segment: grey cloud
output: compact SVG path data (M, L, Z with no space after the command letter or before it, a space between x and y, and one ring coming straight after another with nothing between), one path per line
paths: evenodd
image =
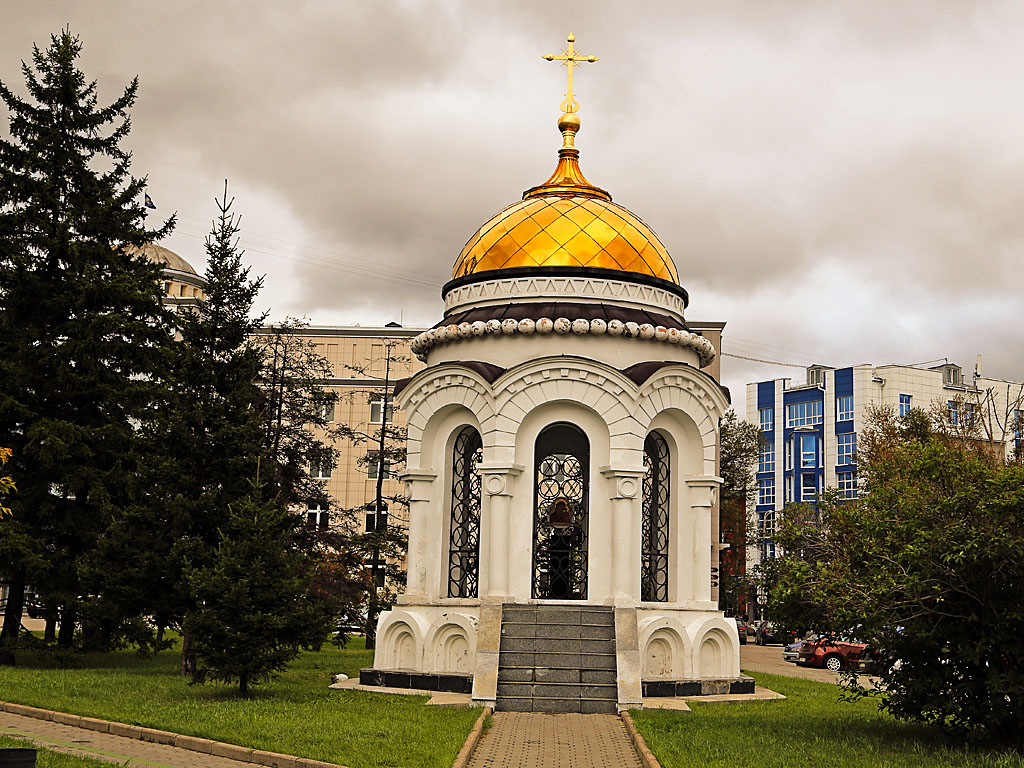
M142 83L131 140L137 167L172 196L164 205L204 218L221 179L279 205L280 219L267 213L246 225L271 236L285 219L302 229L287 256L323 263L323 248L337 254L327 267L253 253L268 270L266 304L329 322L390 320L400 311L429 323L441 313L437 293L464 242L480 223L551 172L559 139L554 124L564 89L564 70L539 58L574 32L580 49L602 58L577 76L583 128L578 141L586 174L652 225L674 255L699 317L725 319L740 339L784 338L840 359L854 346L863 360L916 358L921 347L967 354L998 307L1018 304L1024 201L1024 107L1017 95L1023 62L1024 5L996 0L939 4L925 0L614 3L610 2L271 2L264 0L143 4L126 0L91 3L52 0L8 6L0 36L0 80L20 81L16 61L66 23L83 36L86 68L109 98L136 72ZM1012 324L988 331L993 346L1020 349L1022 333ZM1024 375L1017 355L992 351L993 361ZM821 281L822 264L844 268L842 280ZM887 321L912 330L905 335L888 331ZM830 305L811 316L824 291ZM950 322L949 307L971 307ZM410 280L387 279L399 269ZM365 274L378 265L384 279Z

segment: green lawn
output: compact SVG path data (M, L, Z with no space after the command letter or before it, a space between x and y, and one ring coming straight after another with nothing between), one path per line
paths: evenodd
M800 679L751 672L758 684L789 697L785 700L742 703L692 704L692 713L650 710L632 712L636 725L664 768L808 768L827 767L886 768L1020 768L1024 762L1018 754L992 753L968 749L948 741L934 728L902 723L880 713L874 701L839 702L837 686Z
M174 651L164 651L154 658L142 658L130 652L85 655L79 668L57 669L21 652L17 667L0 667L0 699L13 702L182 733L261 749L334 762L357 768L396 766L446 768L450 766L479 714L479 710L424 706L425 698L328 689L332 673L356 676L360 667L372 664L372 652L365 651L360 638L344 650L327 645L322 651L302 654L280 678L258 686L248 699L239 698L231 687L220 684L191 686L176 674L179 659Z
M37 768L111 768L112 763L89 758L79 757L50 751L39 747L29 742L7 736L0 735L0 749L23 748L32 748L37 750Z

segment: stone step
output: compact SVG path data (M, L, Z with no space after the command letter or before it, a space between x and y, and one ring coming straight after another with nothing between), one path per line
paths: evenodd
M616 702L612 700L596 699L542 699L509 697L498 699L496 703L496 711L593 714L604 713L615 713L617 709Z
M502 614L503 622L532 623L543 623L563 625L593 625L614 626L614 614L612 609L598 606L584 608L572 606L504 606Z
M578 683L589 685L600 684L617 684L617 673L615 669L566 669L538 667L499 667L498 674L498 682L522 683L545 682Z
M499 667L535 668L540 667L555 669L606 670L616 670L616 657L614 652L606 653L584 653L572 652L568 653L546 652L523 652L501 651L499 657Z
M503 622L501 633L503 639L507 637L521 638L590 639L610 640L614 639L614 625L573 625L542 623Z
M543 698L554 699L600 699L615 700L617 696L617 688L616 684L594 685L583 685L579 684L550 682L542 683L504 683L499 681L497 688L497 695L499 699L507 697L520 698L531 697L535 699Z
M539 652L615 654L614 640L608 639L549 638L511 637L502 635L500 642L500 652Z

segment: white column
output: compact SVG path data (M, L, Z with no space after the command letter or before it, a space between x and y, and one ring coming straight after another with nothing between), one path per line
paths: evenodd
M430 546L431 538L431 516L437 517L437 513L430 513L435 494L431 490L438 473L431 470L419 470L409 469L402 473L398 478L405 483L405 492L409 505L408 549L407 558L407 584L405 594L402 601L426 599L430 575L430 571L436 569Z
M642 467L606 467L601 469L602 475L614 484L610 500L611 504L610 548L610 564L612 596L617 603L635 603L640 601L642 528L642 479L647 470ZM604 564L591 560L590 566L591 572L598 572Z
M689 500L693 550L692 599L699 602L708 602L712 600L711 580L712 550L718 541L718 533L712 530L712 514L718 490L723 478L711 476L685 477Z
M513 464L480 464L476 466L481 475L482 496L481 544L486 543L486 557L481 550L481 576L486 575L486 583L481 585L486 590L480 597L493 598L503 598L509 596L509 568L510 512L514 479L524 470L522 466Z

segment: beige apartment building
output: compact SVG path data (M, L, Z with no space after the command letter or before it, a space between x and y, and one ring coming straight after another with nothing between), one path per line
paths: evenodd
M338 395L331 419L371 437L379 429L387 406L387 423L404 427L404 415L390 406L396 381L411 376L425 366L409 351L409 341L424 328L405 328L395 323L384 326L312 326L300 329L296 334L312 344L316 352L328 361L333 376L324 385ZM357 509L373 503L376 493L377 472L382 468L384 473L384 496L394 496L403 490L396 476L402 469L372 461L377 445L370 441L360 442L344 439L334 443L339 452L337 465L333 469L319 468L319 477L326 481L329 495L343 509ZM321 522L318 508L307 511Z

